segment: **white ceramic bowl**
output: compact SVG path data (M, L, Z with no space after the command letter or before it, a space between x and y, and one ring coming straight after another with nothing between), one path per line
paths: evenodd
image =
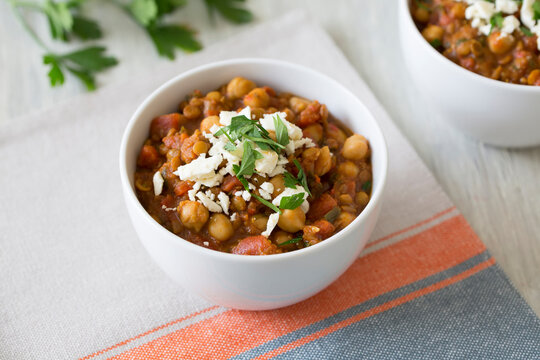
M432 47L423 37L415 25L409 10L410 0L399 0L399 26L402 50L410 73L420 90L448 122L466 134L488 144L505 147L524 147L540 145L540 87L505 83L484 77L463 68L446 58Z
M149 96L138 108L128 124L122 140L120 155L120 172L123 190L128 211L139 238L155 262L173 279L183 287L213 303L232 308L251 310L262 310L283 307L303 300L317 293L338 278L358 256L372 232L379 214L387 170L387 153L385 141L377 122L361 102L350 92L335 81L317 72L301 66L274 60L256 59L237 59L205 65L184 73L167 82ZM180 100L195 89L207 92L227 82L235 76L242 76L253 80L260 85L268 85L279 91L286 91L311 99L316 99L328 106L329 111L353 130L367 137L371 144L373 169L372 198L363 212L344 230L317 245L288 253L266 256L244 256L218 252L195 245L170 232L155 221L140 204L134 192L134 174L138 152L148 134L150 121L157 115L175 111Z

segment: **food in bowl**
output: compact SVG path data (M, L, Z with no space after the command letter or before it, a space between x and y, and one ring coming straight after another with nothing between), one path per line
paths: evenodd
M540 0L525 0L521 1L509 0L413 0L411 4L411 12L417 26L426 40L446 57L464 68L486 77L509 83L540 86L540 5Z
M236 77L218 89L204 95L199 91L195 91L179 104L178 112L157 116L151 122L149 135L139 153L135 175L135 186L138 199L149 214L164 227L187 241L214 250L243 255L267 255L293 251L317 244L344 228L360 214L370 200L372 173L370 144L364 136L353 133L330 114L324 104L287 93L278 93L269 86L258 87L252 80Z

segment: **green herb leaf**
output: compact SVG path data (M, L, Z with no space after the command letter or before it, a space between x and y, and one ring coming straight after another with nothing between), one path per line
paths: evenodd
M290 196L286 196L281 198L279 207L282 209L289 209L293 210L299 207L304 201L304 197L307 193L299 193Z
M229 142L230 143L227 143L224 147L224 149L230 152L235 151L237 149L236 146Z
M502 12L498 12L492 16L490 20L491 28L490 32L492 32L494 28L502 28L504 19Z
M158 10L158 16L165 15L163 14L168 14L181 7L187 4L187 0L155 0Z
M48 78L49 76L51 86L62 85L64 82L64 75L57 60L53 55L49 54L48 54L43 57L43 63L51 66L49 73L48 71Z
M187 52L193 52L201 49L202 47L200 43L195 39L193 31L183 26L177 25L157 25L147 28L148 33L152 39L159 54L172 60L175 58L175 48L179 48Z
M158 6L154 0L132 0L132 2L127 6L134 17L141 25L146 26L150 25L156 18L158 14Z
M242 184L244 186L245 190L249 192L249 185L247 181L243 175L239 175L241 176L237 176L237 177ZM240 167L237 165L233 165L233 170L236 174L238 172Z
M228 20L232 22L240 24L249 22L253 20L253 15L247 10L240 7L240 5L246 0L205 0L205 4L212 15L215 9L224 17Z
M277 207L270 202L261 197L256 194L250 194L254 197L260 202L264 205L268 207L276 212L280 214L282 214L282 211Z
M73 18L71 13L69 9L68 3L64 2L54 2L51 0L46 0L43 4L43 10L48 20L49 25L52 38L54 39L67 40L66 33L71 31L73 24Z
M68 70L80 80L84 83L88 91L92 91L96 89L95 79L93 74L91 72L78 70L70 67L67 67Z
M297 184L298 184L298 180L290 173L286 171L283 175L284 177L284 181L285 187L291 188L295 189Z
M372 183L372 182L368 180L364 183L363 183L361 187L364 192L369 193L371 191Z
M534 12L533 17L534 20L540 20L540 0L535 0L532 6Z
M308 193L310 196L312 195L309 189L307 181L307 178L303 169L301 165L296 158L293 161L299 172L297 177L299 182L304 188Z
M294 244L299 242L303 240L302 236L300 236L284 242L280 244L277 245L279 246L283 246L291 244Z
M61 57L63 60L67 60L76 64L81 67L82 71L92 72L96 72L101 71L118 63L114 57L110 57L104 56L104 52L107 50L103 47L95 46L86 48L66 54Z
M434 48L439 48L442 44L440 40L441 39L434 39L429 42Z
M285 146L290 143L289 142L289 137L287 128L283 122L279 115L277 115L273 117L275 129L277 142L283 146Z
M525 35L528 37L534 36L533 35L533 33L525 26L520 26L520 29L523 33Z
M77 15L73 16L73 23L72 30L73 34L81 39L86 40L93 39L97 39L102 37L102 32L97 22L87 18Z
M255 161L264 157L258 151L254 150L250 142L245 141L243 145L243 151L244 149L243 155L240 166L239 166L236 171L234 166L232 171L235 171L236 176L251 175L253 174L255 166Z

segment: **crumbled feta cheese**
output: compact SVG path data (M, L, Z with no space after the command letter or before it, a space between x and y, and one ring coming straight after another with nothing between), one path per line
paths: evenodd
M297 185L296 188L288 188L288 187L272 201L273 204L279 207L282 198L285 197L291 196L299 193L303 193L304 195L304 201L300 206L300 207L305 214L309 211L309 203L307 200L308 195L305 190L302 186Z
M209 242L208 241L204 241L203 244L205 246L209 246Z
M274 185L272 183L268 182L264 182L264 183L260 185L260 189L261 189L269 193L273 193L274 189Z
M520 23L518 19L514 16L512 15L504 18L502 25L501 32L501 34L511 34L520 27Z
M250 195L249 191L244 190L242 193L242 197L245 201L249 201L251 198L251 193Z
M294 153L296 149L300 148L304 146L308 148L310 147L314 147L315 145L311 138L305 137L307 138L302 138L298 140L292 140L287 144L285 149L287 153L289 155Z
M258 150L261 154L264 157L255 161L255 169L258 173L263 174L268 174L272 172L276 166L278 159L278 155L275 151L269 150Z
M228 196L228 195L223 192L220 192L218 195L219 203L224 213L228 215L229 213L229 208L230 200Z
M197 192L196 196L205 207L211 212L218 212L218 213L222 212L222 207L212 200L205 194L201 192Z
M175 211L178 209L174 208L170 208L165 205L162 205L162 209L166 211Z
M260 188L259 191L260 196L264 199L269 200L271 200L271 194L264 190Z
M287 129L289 138L293 140L298 140L302 138L303 134L302 129L286 120L286 113L282 112L279 112L271 114L264 114L263 118L260 119L260 122L263 127L264 128L269 131L275 131L274 118L277 114L280 117Z
M219 166L223 160L223 157L219 154L206 158L205 154L201 154L200 156L192 161L188 164L179 167L174 173L176 175L182 180L198 181L203 185L210 187L217 186L223 180L223 176L220 174L216 174L215 171Z
M221 111L219 115L220 119L220 123L224 126L229 126L231 123L233 117L244 115L245 116L249 119L251 119L251 110L249 106L247 106L239 112L231 111Z
M479 29L479 31L485 35L489 35L491 30L490 19L496 12L494 4L487 1L480 0L473 3L466 8L465 15L466 19L471 20L471 25L474 27Z
M244 191L239 190L241 191L237 191L233 194L236 196L242 196L243 192Z
M530 29L532 30L535 26L537 22L534 18L534 12L533 5L535 1L536 0L523 0L523 1L520 12L521 22Z
M215 195L209 188L205 193L207 197L211 199L211 200L215 200Z
M273 171L268 174L271 177L273 177L277 175L285 173L286 169L281 165L279 165L275 167Z
M160 195L163 189L164 180L159 170L153 176L153 180L154 192L155 196Z
M277 224L279 220L279 213L274 213L270 215L268 220L266 230L260 234L266 237L269 237L271 233Z
M514 0L496 0L495 4L495 8L497 12L501 12L507 14L514 14L517 10L518 12L518 3Z
M230 216L230 220L233 221L235 221L237 218L237 214L236 212L234 213Z

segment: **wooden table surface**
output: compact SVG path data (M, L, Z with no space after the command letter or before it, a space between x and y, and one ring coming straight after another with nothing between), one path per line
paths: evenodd
M248 0L248 6L256 16L255 23L274 19L290 10L301 8L326 29L373 91L457 206L487 246L516 287L536 312L540 315L540 148L521 150L496 149L471 140L444 123L438 111L422 98L405 69L399 47L396 0L296 0ZM42 52L23 30L12 14L6 1L0 1L0 126L20 116L69 99L86 90L77 82L69 77L64 87L51 89L41 59ZM145 76L144 71L169 60L157 57L152 45L139 28L120 11L106 2L93 0L87 6L88 13L98 18L106 34L104 43L120 59L120 65L98 77L99 85L106 86L131 76ZM201 0L189 0L188 5L173 16L177 20L191 24L199 30L199 37L206 46L241 31L249 31L250 25L234 26L223 21L211 25ZM41 34L46 34L46 24L38 17L33 21ZM56 49L62 49L62 45L54 44Z

